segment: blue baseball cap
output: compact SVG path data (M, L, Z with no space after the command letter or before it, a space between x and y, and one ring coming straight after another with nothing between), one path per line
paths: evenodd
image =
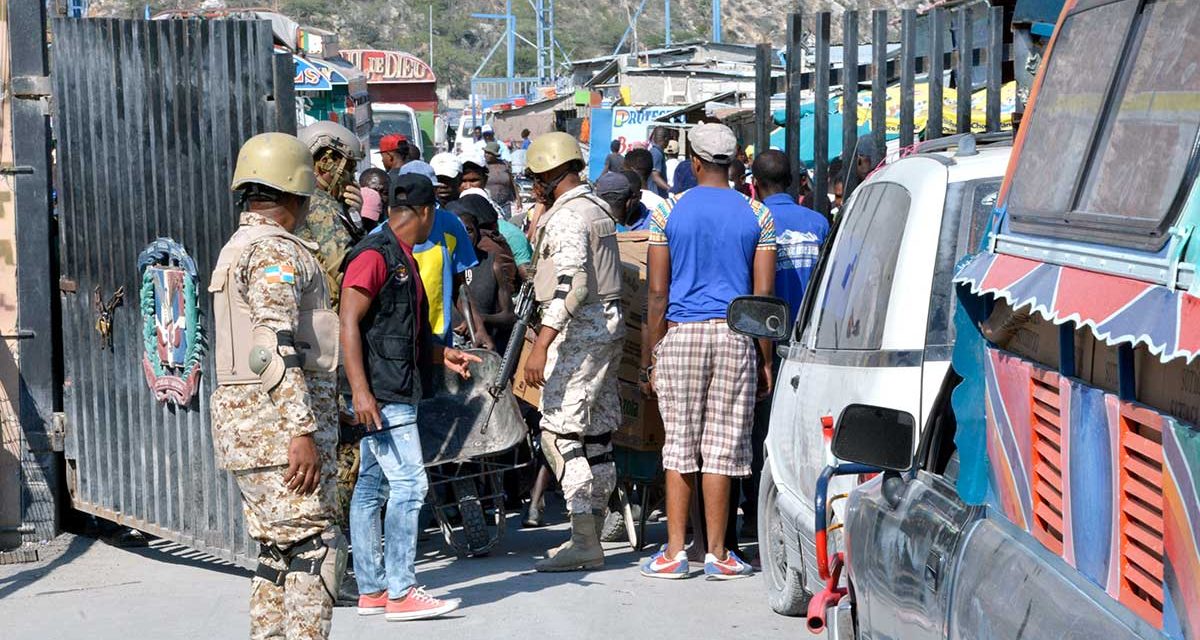
M400 175L414 174L426 177L431 183L436 184L438 181L437 175L431 165L423 161L415 160L404 164L399 170Z

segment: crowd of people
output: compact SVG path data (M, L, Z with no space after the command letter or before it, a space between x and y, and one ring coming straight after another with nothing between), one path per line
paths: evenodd
M776 362L771 344L737 335L724 323L728 303L742 294L777 295L797 310L829 226L825 218L790 196L790 160L778 150L762 151L748 167L734 134L723 124L705 123L690 129L685 150L656 128L646 149L612 150L598 179L590 184L579 142L565 132L523 137L524 175L532 181L532 208L523 203L508 149L481 126L479 142L460 154L442 152L425 162L418 147L399 136L385 136L378 145L384 168L353 172L366 153L352 131L326 121L301 130L299 138L277 133L253 137L241 149L232 185L242 201L241 226L223 250L210 286L217 315L218 387L212 398L212 421L218 460L237 479L250 533L262 546L251 597L251 637L327 637L348 548L341 530L350 532L360 614L402 621L435 617L457 609L459 600L433 597L417 584L415 561L421 510L428 491L416 408L437 366L469 378L473 347L503 352L513 331L515 293L528 281L538 307L535 336L521 375L541 390L539 447L544 461L524 522L542 525L542 495L552 478L560 485L570 520L570 537L534 565L539 572L580 571L604 566L601 529L617 477L611 439L621 420L616 378L625 330L617 232L642 231L649 236L646 313L650 339L640 370L641 391L658 399L665 428L664 461L668 541L640 566L648 578L691 576L685 545L692 493L703 493L704 575L714 580L749 576L754 568L740 555L733 526L739 495L747 499L746 520L751 521Z

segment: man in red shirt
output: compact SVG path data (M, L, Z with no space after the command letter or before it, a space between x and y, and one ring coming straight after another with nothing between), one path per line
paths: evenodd
M417 424L417 405L434 364L440 363L464 377L469 377L468 364L480 359L433 342L424 290L412 248L428 239L435 220L433 184L424 176L404 173L391 181L389 188L389 216L381 231L365 237L348 256L339 315L344 366L350 389L355 419L368 431L360 442L360 469L350 508L350 527L355 544L354 565L360 592L359 615L385 613L388 620L416 620L441 616L459 607L459 600L440 600L429 595L415 582L415 561L419 514L428 488ZM390 487L384 528L384 546L380 545L380 510L384 502L381 488L385 483Z

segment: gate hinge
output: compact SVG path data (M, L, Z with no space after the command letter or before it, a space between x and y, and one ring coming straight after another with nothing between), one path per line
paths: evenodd
M22 99L31 99L48 98L51 94L51 84L49 76L31 75L24 76L14 76L11 80L12 93L15 98Z
M59 452L63 451L65 442L67 421L65 413L61 412L54 412L52 415L52 421L50 437L52 451Z

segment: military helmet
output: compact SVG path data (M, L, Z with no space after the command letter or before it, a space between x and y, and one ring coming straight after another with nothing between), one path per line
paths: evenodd
M552 132L538 136L530 145L526 154L527 168L534 173L545 173L574 160L583 161L582 155L579 144L574 137L569 134L561 132Z
M320 121L301 129L298 136L314 155L321 149L331 149L356 162L364 157L360 140L353 132L343 126L331 121Z
M245 142L240 149L230 189L235 191L251 184L260 184L280 191L309 197L317 187L312 156L308 148L296 137L285 133L271 132L256 135Z

